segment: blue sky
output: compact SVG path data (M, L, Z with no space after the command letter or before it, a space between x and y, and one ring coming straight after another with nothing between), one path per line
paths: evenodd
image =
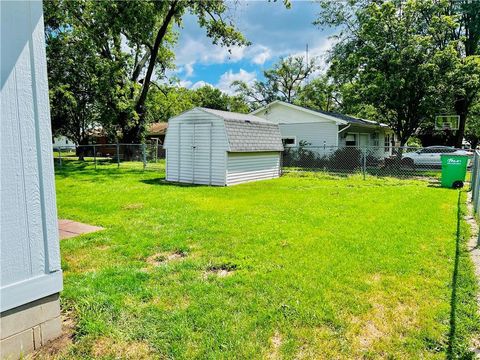
M231 49L231 55L226 49L219 46L212 45L210 39L206 37L205 31L198 26L195 17L188 15L184 18L183 30L181 28L176 51L177 76L181 79L181 85L194 88L207 83L217 87L224 91L231 93L230 84L233 80L242 80L250 82L257 78L261 78L263 69L268 68L282 56L305 54L305 45L309 44L309 56L318 56L321 63L326 51L331 47L332 41L329 37L335 33L332 29L322 30L312 24L318 11L318 4L308 1L293 1L291 9L286 9L281 0L274 2L270 2L266 1L241 1L233 3L228 15L234 19L237 26L252 44L248 47L235 47Z

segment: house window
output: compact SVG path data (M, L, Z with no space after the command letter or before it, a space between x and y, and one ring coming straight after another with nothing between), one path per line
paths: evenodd
M391 141L390 134L385 134L384 139L384 145L385 149L384 150L385 152L389 152L390 150L390 143Z
M371 134L371 142L372 146L377 147L379 146L379 133L377 132Z
M66 140L65 142L67 146L69 143L67 139Z
M345 140L346 147L347 146L356 146L357 144L357 138L356 134L347 134Z
M294 137L286 137L282 138L283 145L288 147L292 147L296 145L296 138Z

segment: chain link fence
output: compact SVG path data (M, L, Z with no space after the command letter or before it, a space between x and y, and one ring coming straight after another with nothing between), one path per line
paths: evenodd
M162 170L165 166L165 151L162 146L155 143L149 144L119 144L69 145L53 147L54 163L57 169L66 169L74 166L77 168L81 165L82 168L92 167L95 169L109 169L117 167L126 167L134 169L153 170Z
M342 175L354 174L397 177L404 178L422 178L439 179L441 175L441 154L447 153L458 154L467 154L473 158L468 162L472 172L473 201L480 213L480 151L475 152L475 157L464 150L442 147L415 148L411 147L375 146L362 147L348 146L339 147L328 146L299 146L295 147L286 147L282 157L282 172L311 171ZM119 144L76 145L54 146L54 162L57 169L75 169L92 168L97 170L106 169L123 168L145 170L165 170L165 151L162 146L155 143L139 144Z
M473 159L471 181L472 197L472 201L475 214L476 214L478 219L480 219L480 150L476 150ZM480 233L479 238L480 240Z
M438 179L441 174L441 154L455 154L470 155L466 150L443 147L430 147L424 148L381 146L367 146L363 147L349 146L338 147L330 146L317 147L311 146L300 146L296 147L286 147L282 157L283 172L296 171L321 171L334 174L361 174L365 177L369 175L408 178L429 178Z

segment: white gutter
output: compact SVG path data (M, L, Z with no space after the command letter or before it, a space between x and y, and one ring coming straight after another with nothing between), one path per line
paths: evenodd
M339 134L344 131L348 129L349 127L350 129L351 124L350 122L347 126L342 129L338 131L338 135Z

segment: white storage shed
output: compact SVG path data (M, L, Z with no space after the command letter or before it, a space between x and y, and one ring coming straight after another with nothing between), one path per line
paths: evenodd
M165 139L166 159L166 180L174 182L225 186L252 181L275 178L280 176L281 153L283 149L280 131L278 125L256 116L204 108L195 108L170 119Z

